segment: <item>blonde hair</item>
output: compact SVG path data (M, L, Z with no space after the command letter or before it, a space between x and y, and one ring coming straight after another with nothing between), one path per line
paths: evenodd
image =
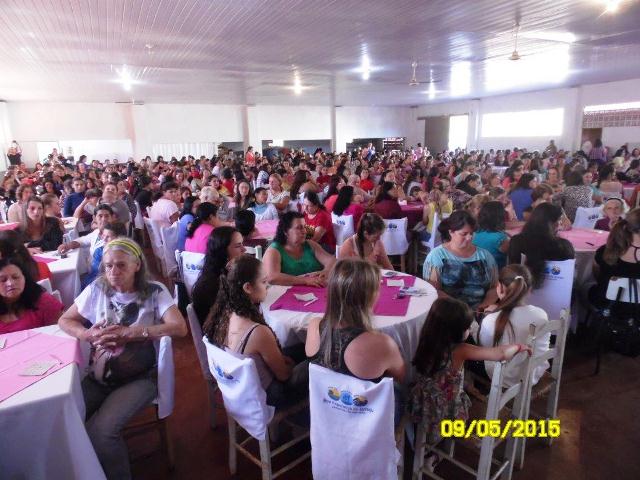
M320 343L319 354L327 365L331 363L331 355L334 349L333 340L333 331L345 327L361 328L367 331L371 331L371 310L378 296L381 274L378 266L361 259L344 259L337 262L329 278L327 290L327 304L325 314L321 322Z
M514 308L519 305L523 298L527 295L531 288L532 284L532 277L530 272L526 266L519 264L512 264L504 267L500 270L498 281L505 289L505 296L500 301L500 310L495 325L493 344L495 346L499 345L506 329L508 328L511 334L511 339L515 337L513 326L510 321L510 315Z
M218 199L220 195L216 189L214 187L210 186L206 186L202 188L199 197L201 201L201 202L205 202L212 203L212 200L216 200Z

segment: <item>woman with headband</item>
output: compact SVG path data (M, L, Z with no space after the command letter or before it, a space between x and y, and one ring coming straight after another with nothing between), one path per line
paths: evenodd
M146 264L141 248L134 240L120 236L105 246L98 279L85 288L59 320L59 327L70 335L91 344L90 372L81 383L86 407L86 428L107 478L131 478L127 448L120 431L135 414L159 396L157 377L157 342L162 336L181 337L187 334L186 323L164 285L148 280Z

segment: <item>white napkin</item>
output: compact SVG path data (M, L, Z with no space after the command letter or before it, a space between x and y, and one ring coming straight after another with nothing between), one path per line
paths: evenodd
M309 293L301 294L294 294L295 298L300 301L305 302L316 300L317 298L314 293L310 292Z

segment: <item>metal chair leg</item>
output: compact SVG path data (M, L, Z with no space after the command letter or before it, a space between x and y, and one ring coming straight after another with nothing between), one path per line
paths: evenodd
M237 426L235 422L232 417L228 414L228 424L229 446L229 469L232 476L236 474L237 470L237 453L236 449L237 435Z

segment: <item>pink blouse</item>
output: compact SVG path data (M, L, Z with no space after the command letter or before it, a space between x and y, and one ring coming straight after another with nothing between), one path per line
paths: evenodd
M41 327L53 324L56 322L60 314L64 308L63 304L47 292L43 292L40 296L35 305L35 309L31 309L23 310L16 321L5 323L0 320L0 334L13 332Z

